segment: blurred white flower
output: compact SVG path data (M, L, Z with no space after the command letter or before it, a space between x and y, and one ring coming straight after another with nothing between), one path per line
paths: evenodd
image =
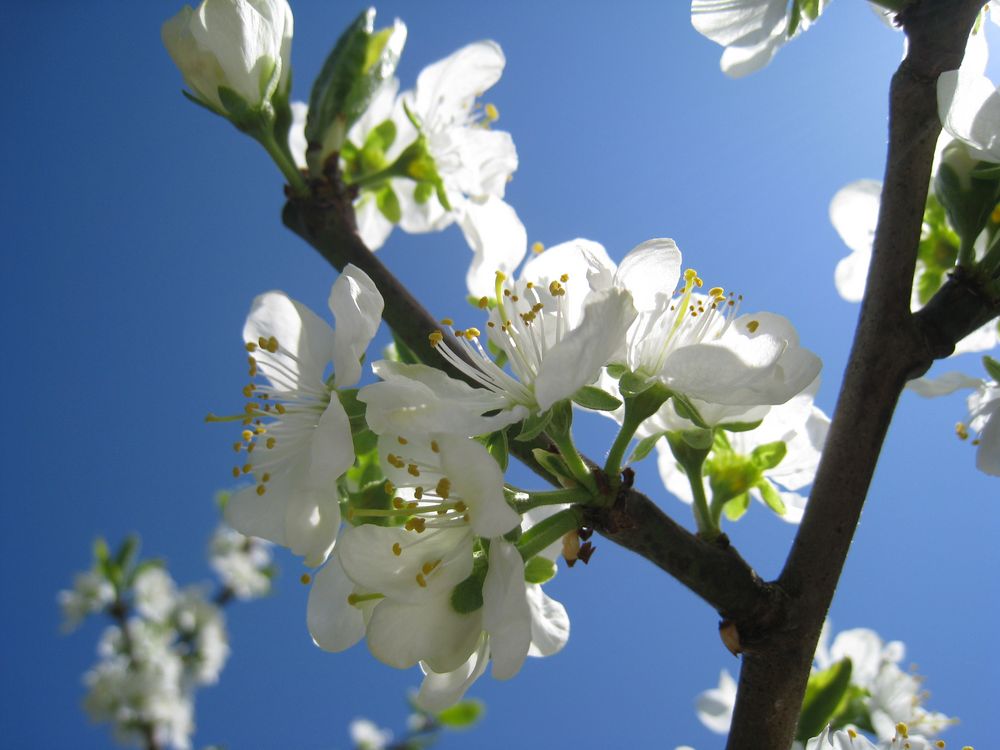
M717 688L713 688L700 693L696 699L696 712L699 719L709 730L718 734L727 734L730 728L737 694L737 683L727 670L723 669L720 674L719 684Z
M349 733L356 750L384 750L392 742L393 734L390 730L378 727L376 724L365 718L358 718L351 721L349 725Z
M165 569L158 565L153 565L145 568L138 573L133 584L135 608L141 616L154 622L164 622L170 617L176 602L177 592L175 583Z
M248 600L265 595L271 591L272 579L270 573L272 562L270 544L263 540L245 536L234 529L222 524L216 530L210 542L210 563L224 586L231 591L237 599Z
M89 571L75 575L73 589L60 591L57 597L63 616L62 628L64 632L70 632L76 629L87 615L100 612L113 603L115 598L114 588L104 575L96 571Z

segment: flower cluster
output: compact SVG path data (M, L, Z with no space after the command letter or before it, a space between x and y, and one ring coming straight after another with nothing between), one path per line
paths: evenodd
M908 747L944 747L941 743L931 740L956 721L943 714L929 711L922 706L927 697L922 678L902 669L900 663L905 655L905 645L898 641L885 642L872 630L863 628L841 631L830 643L828 626L824 626L814 659L814 665L810 683L824 687L828 693L832 684L840 690L838 701L829 694L823 696L827 702L825 715L820 718L821 726L799 726L800 742L806 742L806 750L825 748L875 748L873 744L858 733L862 731L875 735L880 750ZM722 670L718 687L701 693L696 700L698 718L711 731L722 734L728 733L736 698L736 682L727 670ZM806 694L815 696L822 691L814 690ZM814 737L824 724L823 732Z

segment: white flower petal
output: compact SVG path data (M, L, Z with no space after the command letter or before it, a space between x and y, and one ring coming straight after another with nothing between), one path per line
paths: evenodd
M495 275L498 270L510 276L524 257L527 246L527 233L513 208L498 197L490 196L482 202L471 200L465 202L458 222L467 242L475 254L466 276L467 289L474 296L493 296L495 284Z
M934 378L922 377L909 381L905 387L926 398L932 398L947 395L961 389L977 389L981 384L981 380L967 376L957 371L951 371Z
M254 487L246 487L233 494L226 504L224 514L226 523L244 535L258 537L282 545L286 545L285 524L285 516L287 487L281 486L288 481L277 477L269 487L267 495L259 495Z
M348 598L355 590L356 586L345 574L335 554L322 569L316 573L309 595L307 609L307 626L315 644L326 651L339 652L351 647L364 636L365 626L362 610L348 603Z
M954 137L960 140L974 150L975 157L993 162L1000 162L1000 94L989 79L972 71L959 70L945 72L940 75L937 88L939 113L944 129Z
M728 733L732 719L736 696L737 686L736 682L727 670L721 670L718 687L703 692L696 698L696 712L700 721L711 731L720 734Z
M531 612L531 643L527 656L542 657L553 655L562 649L568 640L570 631L570 622L564 606L544 593L541 586L536 584L528 584L527 589L527 597Z
M295 554L303 556L305 565L312 567L320 566L326 559L333 547L341 522L341 513L336 489L320 490L303 488L291 493L285 503L285 542Z
M426 711L438 712L458 702L464 695L468 689L485 671L489 661L489 639L485 632L480 635L480 640L476 649L466 662L454 671L443 673L434 672L422 661L420 665L425 675L416 699L417 705Z
M425 68L418 76L414 98L414 108L431 120L452 117L456 111L463 112L471 108L471 102L499 80L505 64L505 58L499 45L491 41L481 41L463 47L448 57Z
M453 495L464 500L469 507L473 532L479 536L489 538L502 535L520 524L520 515L508 505L503 493L504 476L497 462L480 443L462 436L440 435L439 439L441 467L443 472L451 481Z
M535 382L535 396L540 410L546 410L558 401L571 397L579 388L596 380L602 368L622 346L627 330L637 315L629 292L618 289L594 292L585 305L582 322L547 352Z
M362 270L352 264L348 264L333 285L329 298L329 306L334 316L336 326L333 335L333 360L337 387L349 387L358 382L361 373L360 358L366 350L379 326L384 305L383 300L374 283Z
M619 266L615 275L615 285L628 290L632 296L637 311L653 310L665 298L669 298L676 289L680 276L682 258L676 243L671 239L652 239L640 244L626 255Z
M490 634L490 647L493 664L492 675L497 679L510 679L519 671L528 653L532 638L532 613L528 602L524 574L524 563L516 547L500 538L491 540L489 556L489 569L483 585L483 628Z
M410 668L422 660L432 670L441 674L459 669L477 648L482 631L481 609L469 614L459 614L450 606L449 595L415 605L386 598L374 609L367 631L367 641L372 654L382 662L399 669Z
M355 458L350 420L335 393L321 416L312 436L308 477L299 478L311 487L327 490L335 483L337 479L353 465Z

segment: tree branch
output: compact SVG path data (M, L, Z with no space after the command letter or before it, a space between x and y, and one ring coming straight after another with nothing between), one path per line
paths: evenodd
M786 618L756 641L746 639L736 707L727 748L731 750L786 750L793 740L816 643L843 566L898 397L907 379L925 369L944 348L927 340L926 329L908 310L935 142L940 131L935 83L940 72L959 67L967 37L983 0L913 0L899 16L909 39L909 52L893 78L890 91L889 149L880 211L864 301L840 395L806 512L778 583L790 598ZM944 325L936 311L923 316L935 322L937 335L957 335L963 325Z
M728 619L747 623L746 630L752 633L755 623L768 623L776 610L773 603L780 598L775 588L764 583L724 538L714 543L704 542L669 518L646 496L625 487L608 508L586 510L588 524L608 539L646 558L676 578ZM367 272L385 300L384 319L402 341L424 362L443 368L443 360L428 343L428 334L441 327L379 259L365 246L356 233L351 195L336 186L335 179L314 187L312 195L304 198L290 196L282 215L284 224L311 245L339 271L350 262ZM552 477L538 465L531 452L532 447L553 448L545 443L521 443L513 441L511 450L531 468L549 481ZM451 368L450 375L464 379L462 374Z

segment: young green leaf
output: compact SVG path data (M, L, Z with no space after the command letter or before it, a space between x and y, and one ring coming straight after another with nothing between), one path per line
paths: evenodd
M622 401L607 393L599 388L592 386L584 386L572 395L572 401L585 408L600 411L613 411L617 409L622 405Z

